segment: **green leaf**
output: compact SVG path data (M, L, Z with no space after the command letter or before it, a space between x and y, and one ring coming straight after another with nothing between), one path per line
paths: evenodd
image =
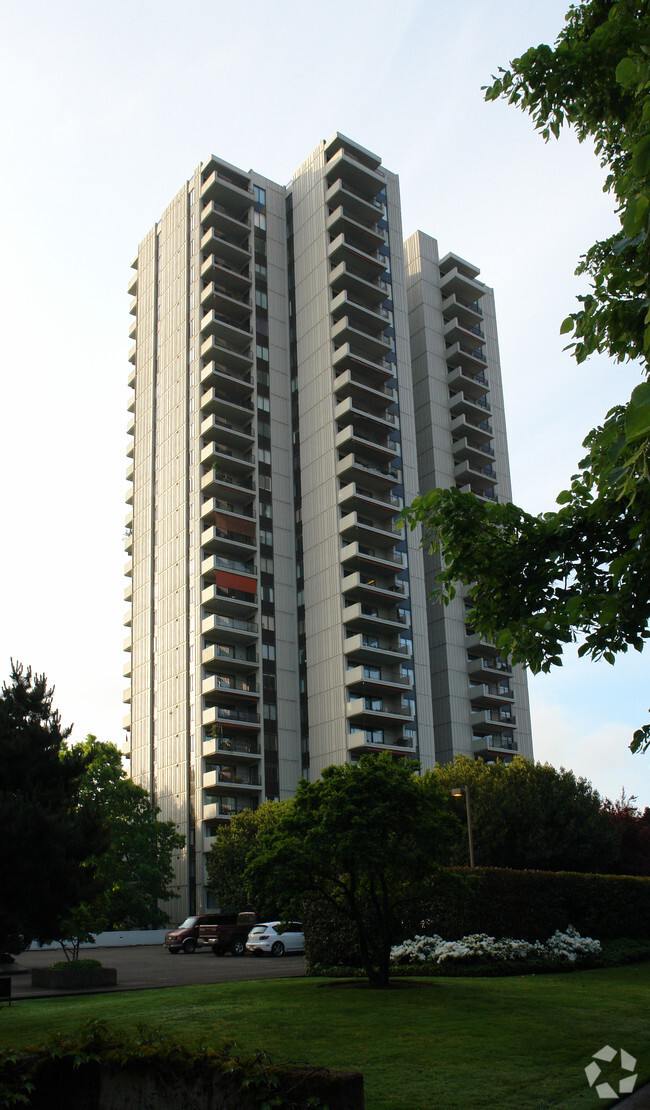
M626 236L633 238L642 230L650 205L650 200L646 194L635 198L628 205L624 216L623 225ZM639 280L636 284L641 285L645 284L645 278Z
M647 176L650 172L650 135L645 135L636 145L632 160L632 172L643 177Z
M650 436L650 382L643 382L634 389L627 407L625 417L625 424L626 440L628 444L640 439Z
M560 330L560 335L569 333L573 330L574 324L574 319L570 316L565 318L561 325Z
M637 75L637 64L635 60L628 56L620 61L616 68L615 75L617 82L627 88L636 81Z

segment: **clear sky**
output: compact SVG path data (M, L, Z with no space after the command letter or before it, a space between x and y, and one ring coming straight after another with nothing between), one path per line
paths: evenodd
M32 664L56 685L56 702L77 740L89 732L119 743L123 740L123 552L130 262L140 241L196 165L211 153L284 183L320 140L340 129L380 155L400 175L405 237L419 227L438 239L442 253L453 250L480 266L483 280L495 287L515 501L534 513L548 509L577 466L582 438L613 403L627 399L640 371L595 358L578 369L564 349L558 330L582 284L572 275L580 253L615 229L612 201L602 193L603 174L592 151L569 135L546 146L523 114L504 104L484 104L481 89L494 71L533 44L556 39L568 2L401 0L334 0L325 6L281 0L274 3L126 0L99 5L73 0L4 5L0 20L0 145L5 161L0 187L1 312L2 600L0 607L0 675L8 675L10 656ZM633 728L648 719L647 657L632 653L612 666L577 662L571 651L561 671L529 681L536 757L586 776L603 795L636 794L641 805L650 805L650 757L631 756L627 749Z

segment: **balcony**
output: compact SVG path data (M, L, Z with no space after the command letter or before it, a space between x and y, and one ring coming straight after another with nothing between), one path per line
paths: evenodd
M240 799L233 797L224 797L221 801L215 802L210 801L203 804L203 819L206 823L218 821L222 823L239 813L257 809L258 799L252 797L246 798L245 796ZM203 842L205 851L214 843L214 837L204 833Z
M457 486L463 487L469 484L472 492L485 496L485 490L493 487L497 478L497 474L490 462L480 468L476 468L471 460L466 459L454 465L454 476Z
M480 300L487 290L484 284L462 273L460 267L454 266L441 276L440 287L444 303L447 297L453 294L460 301L470 304Z
M385 699L381 697L369 697L358 696L346 702L346 717L357 727L366 727L371 728L380 726L384 723L392 724L411 723L414 719L414 710L412 706L406 707L402 705L395 699Z
M248 266L239 267L228 264L213 254L206 258L201 267L201 277L204 281L217 283L221 287L231 292L236 297L247 296L251 285L251 275Z
M471 720L473 731L477 734L483 734L487 732L497 732L503 730L508 730L516 728L516 716L508 705L507 707L486 709L471 713Z
M458 366L448 372L448 385L451 390L462 390L464 396L481 407L481 398L485 398L490 389L487 377L482 370L472 371L463 366Z
M201 658L202 666L209 671L229 671L235 673L250 672L252 666L259 665L259 656L254 647L240 647L235 644L217 643L203 649Z
M217 468L220 481L223 474L226 481L226 476L245 482L250 480L250 476L255 466L255 460L252 452L245 453L239 453L229 449L221 443L210 442L202 449L200 460L202 465Z
M482 758L487 761L493 761L498 758L505 762L510 761L518 751L518 743L513 736L507 733L474 734L472 738L472 750L475 757Z
M256 542L254 537L244 533L218 526L211 526L203 530L201 534L201 547L204 552L215 552L228 553L238 556L245 556L248 548L249 553L251 547L256 549Z
M132 602L133 594L133 588L132 583L130 580L129 583L125 588L123 598L125 602L130 603Z
M512 674L512 668L510 664L499 656L468 658L468 671L470 678L481 681L498 680L504 675L508 676Z
M338 376L345 372L350 372L360 375L375 388L379 390L393 382L395 374L395 365L382 357L372 359L365 356L354 348L351 343L347 342L337 347L332 358L333 366Z
M337 465L337 475L348 480L353 480L361 483L366 487L381 493L386 494L397 484L401 482L401 475L399 471L389 466L375 466L358 458L354 454L350 453L339 459Z
M383 633L398 632L410 627L407 614L395 608L383 610L377 605L366 602L354 602L344 607L342 619L348 634L358 631L376 635Z
M236 755L238 760L242 759L246 762L252 763L260 759L261 750L259 742L255 740L226 736L206 736L203 741L202 750L203 757L207 758L222 754L226 756Z
M374 666L360 665L349 669L345 673L345 685L349 688L359 688L363 691L382 691L386 689L401 692L412 687L412 677L403 675L393 668L381 668Z
M494 485L487 488L483 488L477 483L473 481L464 485L458 484L456 488L462 493L470 492L479 499L487 503L498 503L499 499Z
M248 728L260 728L260 714L253 710L220 705L204 708L202 715L202 725L209 728L213 726L217 727L226 722L230 729L242 726Z
M131 730L131 714L130 712L123 717L122 726L123 731L130 732Z
M330 272L330 289L336 295L343 291L347 291L370 308L376 310L387 299L391 296L391 287L379 277L368 279L357 273L344 261L336 265Z
M219 263L224 263L229 267L235 270L240 271L250 264L251 253L250 236L233 238L223 234L215 228L211 228L202 236L201 247L205 255L212 254ZM203 222L205 227L205 218Z
M372 573L373 571L396 572L405 568L405 558L402 552L395 551L389 547L383 549L371 547L355 541L342 546L340 554L340 560L342 564L352 564L346 570L357 569L361 571Z
M241 237L252 226L249 214L251 198L247 196L245 203L232 205L232 198L228 197L231 202L228 206L215 200L211 201L207 195L201 197L205 202L202 213L201 222L204 227L214 228L231 237Z
M327 160L325 167L325 173L329 185L338 180L371 200L381 191L385 184L385 174L381 169L372 167L362 162L348 150L341 148Z
M369 196L367 192L355 190L352 184L348 184L339 178L327 189L325 200L329 207L342 206L347 213L354 218L368 222L379 219L383 212L383 207L380 202Z
M235 319L220 314L213 309L205 313L201 320L200 328L202 340L211 335L225 344L229 349L242 351L251 345L252 330L247 320L239 322Z
M453 444L453 456L456 461L462 461L467 460L478 469L490 462L495 461L495 453L491 442L485 439L480 443L465 436L459 439L454 439Z
M380 663L391 660L401 661L412 656L412 643L400 643L397 637L380 637L360 632L344 639L343 649L346 656L353 660L370 663L376 662Z
M211 170L204 180L201 188L200 199L204 201L213 200L230 211L245 214L250 208L253 202L253 190L248 178L241 174L233 167L221 165L211 158L206 165L204 172Z
M243 322L248 322L251 316L252 306L250 296L246 293L237 296L230 290L219 285L214 281L209 283L203 288L200 299L201 306L204 311L213 310L228 317L232 317Z
M377 226L377 220L382 214L376 210L376 220L367 221L350 213L344 206L340 205L331 212L327 220L327 231L334 236L343 233L347 235L351 242L355 242L362 250L375 251L387 241L387 232L382 228Z
M382 526L382 522L376 522L371 518L354 511L345 514L339 521L339 531L343 540L357 540L362 543L371 545L375 548L391 548L403 539L403 533L395 531L390 527Z
M457 342L446 346L445 357L448 366L463 367L469 374L485 369L487 365L487 359L483 350L480 346L471 347L463 343Z
M402 736L399 732L389 733L382 729L355 730L348 733L348 750L355 750L361 749L374 752L383 751L393 751L398 754L404 754L415 753L415 738Z
M356 274L371 282L380 278L385 271L387 262L386 256L375 251L366 251L353 244L342 232L328 245L328 255L333 266L343 262Z
M200 348L201 358L205 361L214 361L229 369L241 372L249 371L253 363L253 352L250 346L244 347L242 342L239 346L225 340L221 335L213 334L203 341ZM250 335L247 340L250 344Z
M204 389L213 388L230 396L237 398L237 403L248 407L246 402L250 402L254 387L254 383L251 372L238 370L213 362L204 365L201 371L201 384Z
M476 326L480 327L483 320L483 312L479 300L466 301L452 293L444 299L442 305L442 310L445 320L457 319L461 325L470 329Z
M368 434L370 438L389 434L397 425L397 417L392 413L387 412L385 408L376 410L368 408L356 398L349 397L340 401L335 407L334 416L339 427L355 424L359 434Z
M486 420L486 414L491 412L491 407L485 395L485 386L483 386L483 395L479 395L475 382L475 396L469 395L466 390L462 390L450 396L449 406L452 417L464 415L469 423L475 421L477 426L486 422L484 427L490 429L489 435L492 431L492 427ZM461 370L454 370L453 374L460 374Z
M230 617L219 614L213 614L202 619L201 628L202 634L207 640L222 643L246 643L257 638L259 628L257 622Z
M394 577L388 576L383 578L379 576L373 576L360 571L356 571L343 577L341 589L346 598L357 598L363 602L370 603L380 601L396 601L407 596L405 583L401 581L396 582Z
M394 494L378 492L355 483L349 483L339 490L338 499L340 507L347 507L347 511L359 511L366 516L377 517L381 527L392 531L392 520L400 513L402 506L402 499Z
M203 416L214 414L216 418L226 422L224 426L250 427L253 413L253 403L246 397L241 397L225 390L212 387L204 392L201 398L201 412Z
M202 683L202 696L211 699L221 699L231 695L236 698L253 697L257 698L260 692L256 680L238 678L233 675L213 674L204 679Z
M355 327L359 327L374 334L380 333L391 324L391 314L388 309L378 306L369 306L361 299L347 289L343 289L333 297L330 306L330 311L333 318L338 321L343 317L347 316Z
M363 357L367 357L370 361L381 362L392 349L392 340L381 334L374 334L366 330L361 326L355 327L348 317L342 317L332 326L331 337L336 346L348 345L350 349L355 351ZM387 326L387 321L383 321L383 325Z
M473 710L496 708L514 703L514 693L507 680L495 683L470 684L469 697Z
M453 316L446 320L443 332L446 344L458 342L471 348L477 344L481 346L485 343L485 333L480 322L470 323L465 320L460 320L457 316Z
M255 484L253 480L236 475L225 474L216 467L212 467L202 474L201 481L201 490L204 495L222 499L227 498L232 507L230 511L243 515L254 516L255 492Z
M337 449L343 451L348 450L360 455L375 459L388 461L399 455L398 446L386 437L379 439L371 438L368 433L358 433L354 426L350 426L338 432L335 439L335 445Z
M355 370L345 370L336 377L334 384L334 391L338 399L352 398L358 406L374 412L384 413L388 408L397 406L397 391L377 378L376 374L372 371L365 371L358 366Z
M230 616L251 617L257 609L258 599L255 579L251 579L251 589L239 589L211 583L202 590L201 602L206 613L217 611L223 615Z
M247 414L248 424L244 427L239 427L224 417L213 413L202 420L200 427L200 434L204 441L214 441L220 451L233 449L240 454L252 449L255 441L253 429L251 422L252 412Z

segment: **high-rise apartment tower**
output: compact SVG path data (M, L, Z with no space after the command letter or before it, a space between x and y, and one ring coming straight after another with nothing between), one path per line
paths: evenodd
M301 776L317 777L325 766L383 750L419 760L423 769L462 752L488 759L533 756L525 675L468 628L462 595L446 608L428 602L437 567L414 533L396 528L396 516L420 491L455 485L488 499L511 498L493 295L474 265L451 253L439 259L436 241L419 231L403 244L398 181L377 156L338 132L315 150L285 187L212 156L198 167L142 242L133 264L129 488L126 638L131 772L188 840L176 867L182 912L206 906L204 858L220 823L264 800L289 797Z

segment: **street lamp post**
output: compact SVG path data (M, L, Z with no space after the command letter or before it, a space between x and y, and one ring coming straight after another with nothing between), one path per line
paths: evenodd
M451 791L452 797L461 797L465 795L468 838L469 849L470 867L474 869L474 852L472 826L471 814L470 793L468 785L460 785L462 786L452 787Z

